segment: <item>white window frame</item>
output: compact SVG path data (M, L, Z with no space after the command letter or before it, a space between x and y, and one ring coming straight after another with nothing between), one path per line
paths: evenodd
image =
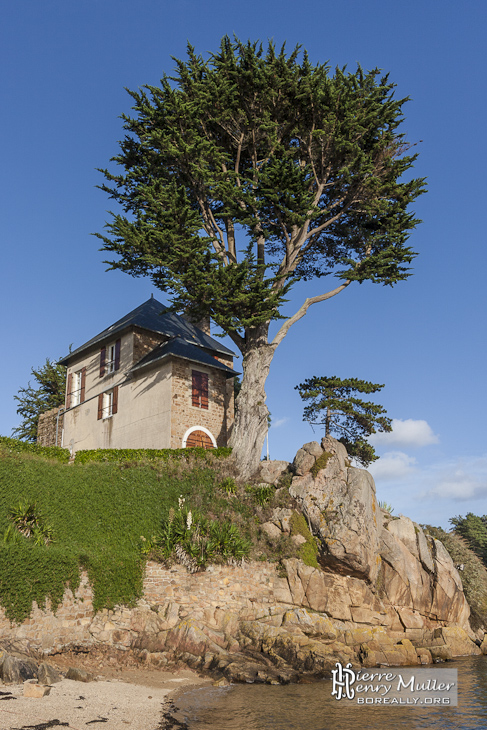
M103 420L113 417L113 394L114 392L112 388L111 390L103 392L102 415Z
M106 347L106 353L105 368L107 373L111 373L115 372L116 345L116 343L112 343Z
M83 371L81 370L73 373L73 386L71 394L71 406L78 406L81 402L81 395L82 383Z

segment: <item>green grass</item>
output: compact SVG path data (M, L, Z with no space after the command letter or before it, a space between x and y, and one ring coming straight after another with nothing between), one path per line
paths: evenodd
M0 603L6 610L9 618L20 621L29 615L33 599L42 605L48 595L55 606L62 597L62 587L70 582L74 585L79 581L79 565L86 568L93 586L95 608L112 607L118 603L132 603L141 595L143 562L141 554L142 536L148 537L159 530L162 517L177 501L179 495L188 496L196 490L206 493L214 489L215 473L206 465L177 473L168 463L163 467L144 465L127 469L125 464L97 463L68 465L10 449L0 444ZM33 545L27 538L21 538L19 544L4 544L3 535L11 523L7 513L20 502L35 504L52 529L53 544L48 546Z
M202 515L205 519L229 523L242 539L250 543L249 558L274 561L293 555L291 547L274 544L261 534L259 524L266 521L275 506L285 506L286 500L282 493L277 498L271 486L267 500L260 499L261 494L236 484L231 459L207 457L203 460L195 454L182 458L135 462L113 461L66 464L0 443L0 602L10 619L19 622L30 615L33 599L42 607L48 596L54 608L59 604L66 586L77 587L81 568L86 569L94 590L94 609L111 608L118 604L133 605L142 594L143 567L150 545L155 545L171 509L178 510L178 499L183 496L186 507ZM5 544L2 538L9 527L12 533L12 510L19 505L32 505L49 527L52 541L49 545L35 544L27 536ZM231 490L221 489L229 480L233 480Z

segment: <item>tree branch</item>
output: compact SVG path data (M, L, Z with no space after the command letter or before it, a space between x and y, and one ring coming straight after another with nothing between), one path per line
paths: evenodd
M293 316L285 321L274 338L271 344L277 346L283 340L291 326L305 315L310 306L316 303L329 299L338 294L348 287L352 280L346 280L343 284L331 291L321 295L306 299L301 307Z

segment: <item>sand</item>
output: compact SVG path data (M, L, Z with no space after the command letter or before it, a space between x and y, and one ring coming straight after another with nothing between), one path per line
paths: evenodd
M23 685L0 685L0 730L29 730L38 726L37 730L45 730L52 727L65 727L71 730L87 730L99 728L103 730L158 730L161 726L164 704L173 692L187 687L210 682L185 669L176 673L148 671L128 670L116 676L101 677L98 681L87 683L65 679L53 685L49 694L41 698L23 697Z

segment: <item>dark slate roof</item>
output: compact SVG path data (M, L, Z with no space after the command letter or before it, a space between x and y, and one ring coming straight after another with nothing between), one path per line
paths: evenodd
M128 328L135 326L165 335L172 338L177 337L197 346L209 349L220 354L231 356L235 354L220 342L206 334L183 317L171 312L162 304L155 299L151 298L90 340L60 360L59 364L68 365L73 358L92 347L112 338Z
M173 356L206 365L223 371L226 377L233 377L238 374L237 372L217 360L199 347L192 345L180 337L176 337L165 343L162 343L156 347L131 368L130 372L135 372L152 363L159 362L165 358Z

